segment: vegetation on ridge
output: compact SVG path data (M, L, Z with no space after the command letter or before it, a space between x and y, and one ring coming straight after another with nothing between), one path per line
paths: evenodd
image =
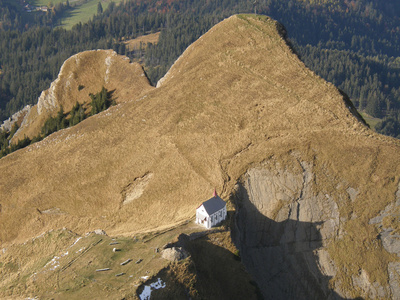
M90 115L94 115L109 108L111 105L115 105L115 102L112 98L113 91L109 91L103 86L101 91L94 95L90 94L91 101L88 105L77 102L73 107L70 112L66 113L65 114L62 106L55 117L51 117L46 120L41 130L41 134L38 135L31 139L26 136L15 144L9 142L18 129L18 125L15 123L12 130L8 132L4 130L0 131L0 158L17 150L39 141L59 130L73 126L81 122ZM87 112L87 105L91 106L90 112Z

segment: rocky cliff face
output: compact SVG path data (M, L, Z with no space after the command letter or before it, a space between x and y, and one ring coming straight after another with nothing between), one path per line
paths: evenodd
M331 254L335 251L334 244L343 240L346 233L345 229L356 215L348 219L340 211L338 203L345 199L355 202L360 189L348 186L344 189L339 188L333 192L318 191L317 184L321 175L313 167L315 162L302 160L301 155L291 153L287 158L292 161L288 164L282 164L274 158L269 159L257 166L249 169L242 177L235 188L234 196L236 205L236 226L233 232L234 238L241 252L242 260L249 272L253 275L266 299L347 299L355 297L396 299L400 297L399 280L399 262L383 263L379 266L387 276L383 284L372 279L364 268L360 267L357 274L350 276L348 284L344 284L341 280L345 278L337 266L342 262L333 260L333 256L348 255L351 249L341 249L340 253ZM385 251L399 255L399 233L387 223L399 216L399 190L396 191L396 201L390 204L374 218L370 219L369 223L378 225L374 240L376 246L368 251ZM347 185L339 177L329 175L329 180L333 186ZM361 248L355 255L363 256ZM326 167L325 173L334 174ZM359 232L359 236L364 236L366 232Z
M266 162L261 166L249 169L243 177L241 183L237 185L236 198L237 208L235 237L240 249L243 262L257 281L266 299L335 299L335 293L329 288L329 281L336 273L334 262L330 258L326 248L327 242L339 233L340 223L338 207L331 195L315 193L313 189L313 182L315 175L312 166L309 162L298 160L293 154L294 168L288 169L272 159Z

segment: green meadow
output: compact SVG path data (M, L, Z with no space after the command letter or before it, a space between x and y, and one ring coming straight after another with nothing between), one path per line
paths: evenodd
M104 11L112 1L117 4L124 0L70 0L69 3L72 8L64 13L61 22L61 26L66 29L70 29L76 24L80 22L85 23L94 16L97 12L97 7L99 2L101 2ZM31 4L37 6L50 6L55 5L61 3L66 3L65 0L35 0L30 2Z
M376 124L382 121L382 119L377 118L373 117L368 114L364 112L360 112L360 113L364 119L370 126L373 129L375 129Z

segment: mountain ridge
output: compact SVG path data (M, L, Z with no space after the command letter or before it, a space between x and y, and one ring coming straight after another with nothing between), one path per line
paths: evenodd
M129 58L118 55L114 50L91 50L78 53L72 56L64 62L56 79L47 90L43 91L38 99L38 103L31 108L24 118L20 127L11 140L12 144L24 138L25 136L31 139L40 134L45 121L50 117L54 117L62 107L65 112L69 112L76 103L84 104L92 102L89 95L98 93L103 86L111 91L115 90L116 92L113 96L117 103L127 101L132 97L136 97L142 93L147 92L151 87L145 75L142 67L136 63L129 63ZM130 94L126 92L128 85Z
M281 267L293 266L299 271L303 256L313 264L290 277L294 290L287 291L278 284L272 295L286 297L298 289L305 299L315 294L331 297L356 297L369 295L368 285L373 285L387 297L398 295L400 288L389 276L389 270L396 269L400 263L395 251L388 252L379 237L382 228L395 229L398 222L382 225L371 224L370 220L380 215L388 205L395 205L399 188L399 141L376 134L366 126L341 92L306 68L287 44L275 21L263 16L235 15L218 24L187 49L157 88L87 119L75 126L56 133L38 143L0 159L0 171L4 178L0 183L2 212L0 237L2 244L19 242L50 229L66 227L80 234L101 227L112 235L127 235L167 228L188 220L194 215L195 209L215 187L223 199L238 198L231 204L236 206L237 218L236 240L245 264L260 286L272 274L264 273L257 279L256 261L273 262L268 242L270 238L287 254ZM139 197L133 197L124 205L128 191L143 179L146 184L137 184ZM322 278L323 286L317 291L311 278ZM267 228L278 228L283 237L276 236ZM261 245L263 250L256 255L252 245ZM63 214L42 214L50 208ZM315 237L311 244L307 229ZM357 272L369 275L360 279ZM248 211L255 211L254 221ZM314 206L320 208L320 212L311 210ZM390 241L398 243L395 234ZM395 206L392 217L400 208ZM281 271L275 264L273 270Z

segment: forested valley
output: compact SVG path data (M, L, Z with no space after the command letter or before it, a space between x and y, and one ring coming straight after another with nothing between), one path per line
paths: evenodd
M400 36L400 3L395 0L379 1L349 0L262 0L255 1L211 0L186 1L182 0L134 0L112 5L85 24L78 24L68 31L56 26L58 19L68 7L68 3L58 9L33 17L26 24L14 1L0 0L0 120L4 120L27 104L34 104L42 90L46 89L56 77L63 62L72 55L83 50L96 49L112 49L144 64L148 76L153 84L162 77L187 46L224 18L236 13L255 13L268 15L284 24L294 49L309 68L347 93L358 109L382 120L374 129L385 134L400 137ZM156 31L161 31L159 42L144 49L129 51L123 41Z

